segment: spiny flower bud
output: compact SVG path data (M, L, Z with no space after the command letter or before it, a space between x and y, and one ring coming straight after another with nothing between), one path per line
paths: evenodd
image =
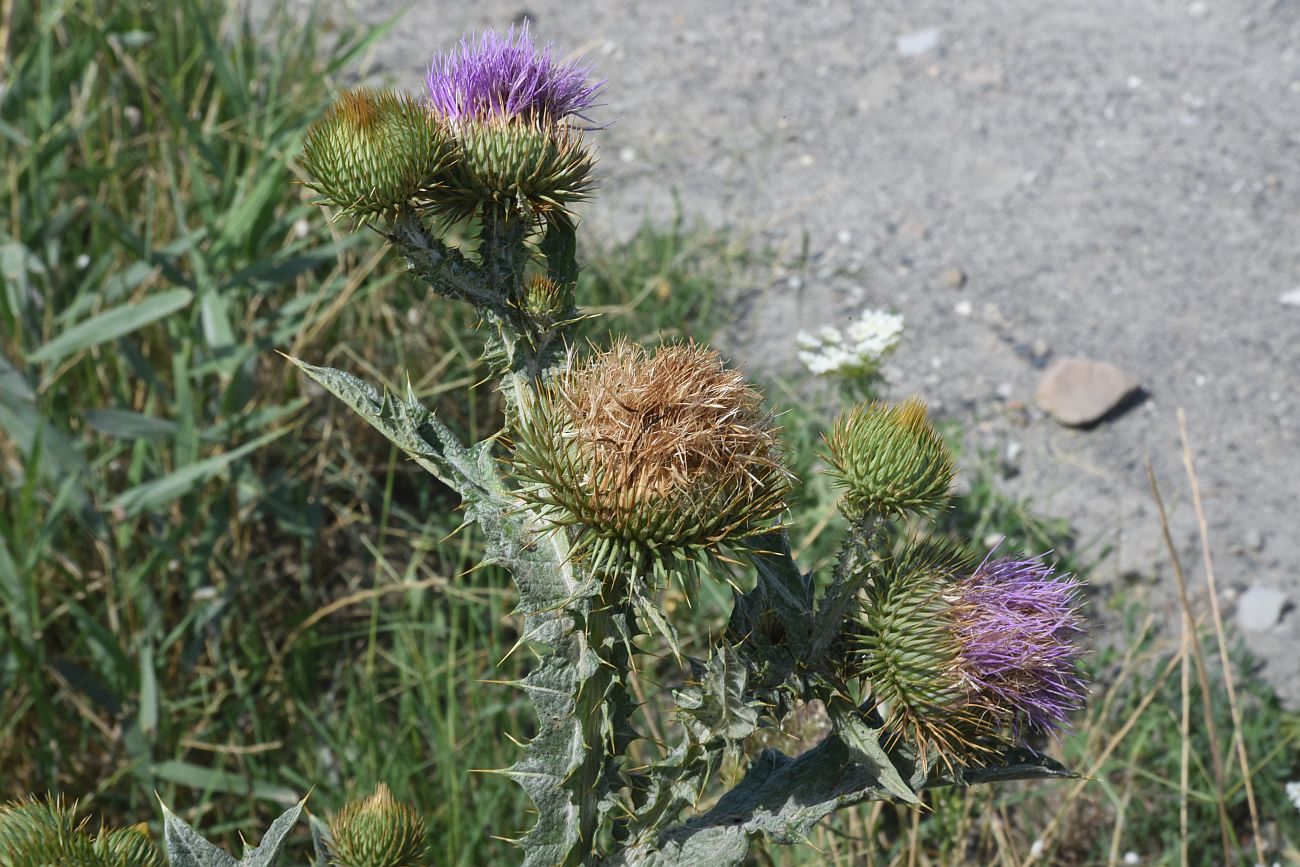
M540 50L536 48L525 24L519 29L517 39L513 26L504 37L491 30L486 31L475 46L462 39L458 50L435 56L426 79L431 109L451 121L482 120L492 117L514 118L554 125L572 116L587 120L585 112L593 106L604 85L589 80L590 66L555 62L551 44Z
M517 431L513 464L524 496L555 524L578 528L577 552L592 552L592 569L660 578L693 575L698 555L715 556L717 548L762 531L784 507L789 485L774 427L761 406L761 397L737 371L727 369L716 351L691 344L663 346L653 353L629 342L619 342L582 365L571 367L543 387Z
M540 321L550 321L564 312L564 293L556 283L546 276L536 275L529 280L524 290L523 307L527 314Z
M447 173L444 189L438 191L436 205L453 219L472 217L481 206L489 204L500 208L521 205L537 215L567 211L574 203L584 200L593 186L594 155L586 146L580 132L569 128L553 129L532 121L524 122L493 119L457 128L456 134L460 147L460 157Z
M94 841L94 849L103 859L106 865L114 867L164 867L165 862L161 853L150 838L147 825L141 823L131 827L120 829L102 829Z
M952 457L941 437L928 420L925 403L913 397L895 405L876 403L857 406L838 419L828 440L830 475L844 491L843 504L849 516L869 514L898 515L908 512L923 512L939 508L947 497L955 471Z
M75 820L76 806L66 807L60 798L52 798L44 801L31 800L0 805L0 864L11 867L164 867L163 856L150 839L146 825L141 824L124 829L103 829L92 839L87 831L86 822Z
M884 564L866 591L856 620L850 627L853 672L868 684L892 735L913 745L923 765L933 758L951 766L967 765L1007 737L1019 737L1026 728L1049 732L1062 726L1069 712L1081 704L1083 686L1074 669L1079 652L1073 641L1081 629L1076 607L1078 581L1056 576L1040 560L988 560L973 567L969 555L946 543L928 541L914 544Z
M425 193L432 186L441 169L453 158L453 148L444 126L411 97L390 91L359 88L343 93L332 107L308 129L302 159L305 168L315 179L310 186L343 211L365 220L380 216Z
M95 846L86 831L84 823L75 820L75 806L66 808L61 798L51 798L43 801L33 799L0 805L0 864L12 867L125 867L131 863L108 857Z
M412 807L394 800L386 784L380 783L372 796L347 803L329 824L330 839L328 847L331 867L419 867L430 862L430 854L425 823Z

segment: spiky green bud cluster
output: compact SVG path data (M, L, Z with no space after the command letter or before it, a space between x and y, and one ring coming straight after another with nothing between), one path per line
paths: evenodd
M764 530L784 507L790 483L770 417L762 410L761 397L737 371L727 369L716 351L691 344L663 346L653 353L623 340L581 365L574 365L544 386L517 431L513 464L523 497L555 524L578 529L577 551L592 554L592 568L665 578L692 574L700 556L714 556L718 548Z
M330 867L421 867L429 863L431 856L425 822L413 808L394 799L388 787L381 782L372 796L348 802L330 822L329 859Z
M530 319L544 325L554 322L565 312L566 302L564 291L550 278L540 275L536 275L528 281L523 294L523 309Z
M942 438L929 422L924 402L914 396L894 405L876 402L855 407L838 419L827 441L830 475L844 492L841 506L852 517L871 514L887 516L936 510L946 501L955 471L953 459Z
M315 178L310 186L343 211L364 220L392 212L401 205L426 194L435 183L440 172L453 159L454 149L443 124L411 97L390 91L358 88L342 94L332 107L308 129L302 159L305 169Z
M964 687L960 666L960 645L949 624L950 600L946 597L956 576L974 566L974 558L960 546L937 540L909 543L888 560L871 565L874 573L861 599L861 606L849 628L851 653L847 661L850 675L863 681L876 701L892 737L908 742L923 765L934 758L952 765L979 756L983 743L995 730L986 708Z
M448 171L444 188L440 189L434 206L454 219L472 217L483 207L503 209L523 207L532 215L543 216L552 212L567 212L573 204L586 198L593 185L594 154L587 146L580 131L568 126L557 126L534 120L495 118L459 124L455 129L460 158Z
M66 808L61 799L52 798L44 801L30 800L0 805L0 865L7 867L163 867L163 857L150 839L146 826L139 825L123 829L103 829L93 837L87 832L87 822L75 820L75 806Z

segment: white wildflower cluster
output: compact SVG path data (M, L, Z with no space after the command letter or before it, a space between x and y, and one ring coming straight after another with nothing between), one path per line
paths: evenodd
M1287 783L1285 787L1286 793L1298 811L1300 808L1300 780L1296 780Z
M849 376L875 372L883 358L898 345L903 331L903 316L878 310L866 310L859 319L846 327L844 331L827 325L814 334L801 330L797 337L800 361L814 374Z

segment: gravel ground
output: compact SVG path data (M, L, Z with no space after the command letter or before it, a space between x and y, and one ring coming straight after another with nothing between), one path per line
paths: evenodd
M1243 592L1272 608L1241 612L1242 634L1285 699L1300 706L1300 527L1300 306L1280 299L1300 287L1300 3L1295 0L1127 0L912 2L654 2L418 2L375 52L377 73L416 89L432 52L466 33L530 18L535 35L593 60L608 83L601 134L603 191L587 213L588 231L623 236L644 219L668 221L675 211L744 233L779 252L786 266L762 273L742 321L722 339L735 359L753 369L796 372L794 331L843 321L865 306L892 307L906 315L907 333L888 370L896 395L917 390L1015 468L1005 485L1043 514L1068 517L1094 553L1107 552L1095 581L1151 586L1154 606L1175 611L1173 584L1143 465L1149 454L1171 509L1173 535L1195 584L1204 584L1175 411L1185 407L1222 599L1230 619ZM1063 428L1034 408L1033 393L1046 363L1070 355L1112 361L1142 381L1145 400L1088 432ZM395 0L359 0L358 15L375 22L400 10Z

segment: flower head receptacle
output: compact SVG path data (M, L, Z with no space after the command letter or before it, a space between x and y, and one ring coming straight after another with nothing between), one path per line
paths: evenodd
M586 199L594 184L595 156L577 129L548 127L535 121L519 122L494 118L457 128L455 133L459 146L459 158L451 167L432 204L452 220L470 218L485 207L508 213L516 209L527 211L530 216L541 217L557 212L568 213L574 204Z
M314 180L309 185L342 211L365 220L393 212L400 206L425 194L437 183L439 173L454 159L452 142L444 126L413 98L390 91L359 88L343 93L329 110L308 129L302 159L304 166Z
M954 461L941 436L930 423L924 402L914 397L893 405L878 402L854 407L838 419L827 441L829 474L843 491L842 506L850 517L874 514L888 516L937 510L946 501L955 472Z
M850 625L852 673L868 685L892 736L913 746L922 764L936 760L951 767L975 763L994 746L1016 739L1030 730L1049 732L1062 728L1069 713L1080 705L1084 687L1074 668L1080 652L1075 642L1082 626L1077 610L1078 581L1057 575L1041 560L987 560L974 566L968 553L945 543L928 541L914 544L884 564L863 597L857 617Z
M501 35L489 30L475 44L463 40L458 49L434 58L426 80L428 111L450 127L458 143L461 157L433 204L452 220L471 218L486 208L508 217L520 213L531 220L569 209L587 196L593 184L594 154L584 141L582 121L603 88L603 82L591 82L589 66L555 61L552 47L536 48L526 26Z
M726 368L717 352L692 344L667 345L651 352L629 342L619 342L586 363L569 368L543 387L517 433L513 462L524 499L538 508L553 525L576 528L576 551L589 555L592 569L638 578L690 577L700 558L715 556L718 549L765 530L784 508L791 481L782 461L777 434L758 394L739 372Z

